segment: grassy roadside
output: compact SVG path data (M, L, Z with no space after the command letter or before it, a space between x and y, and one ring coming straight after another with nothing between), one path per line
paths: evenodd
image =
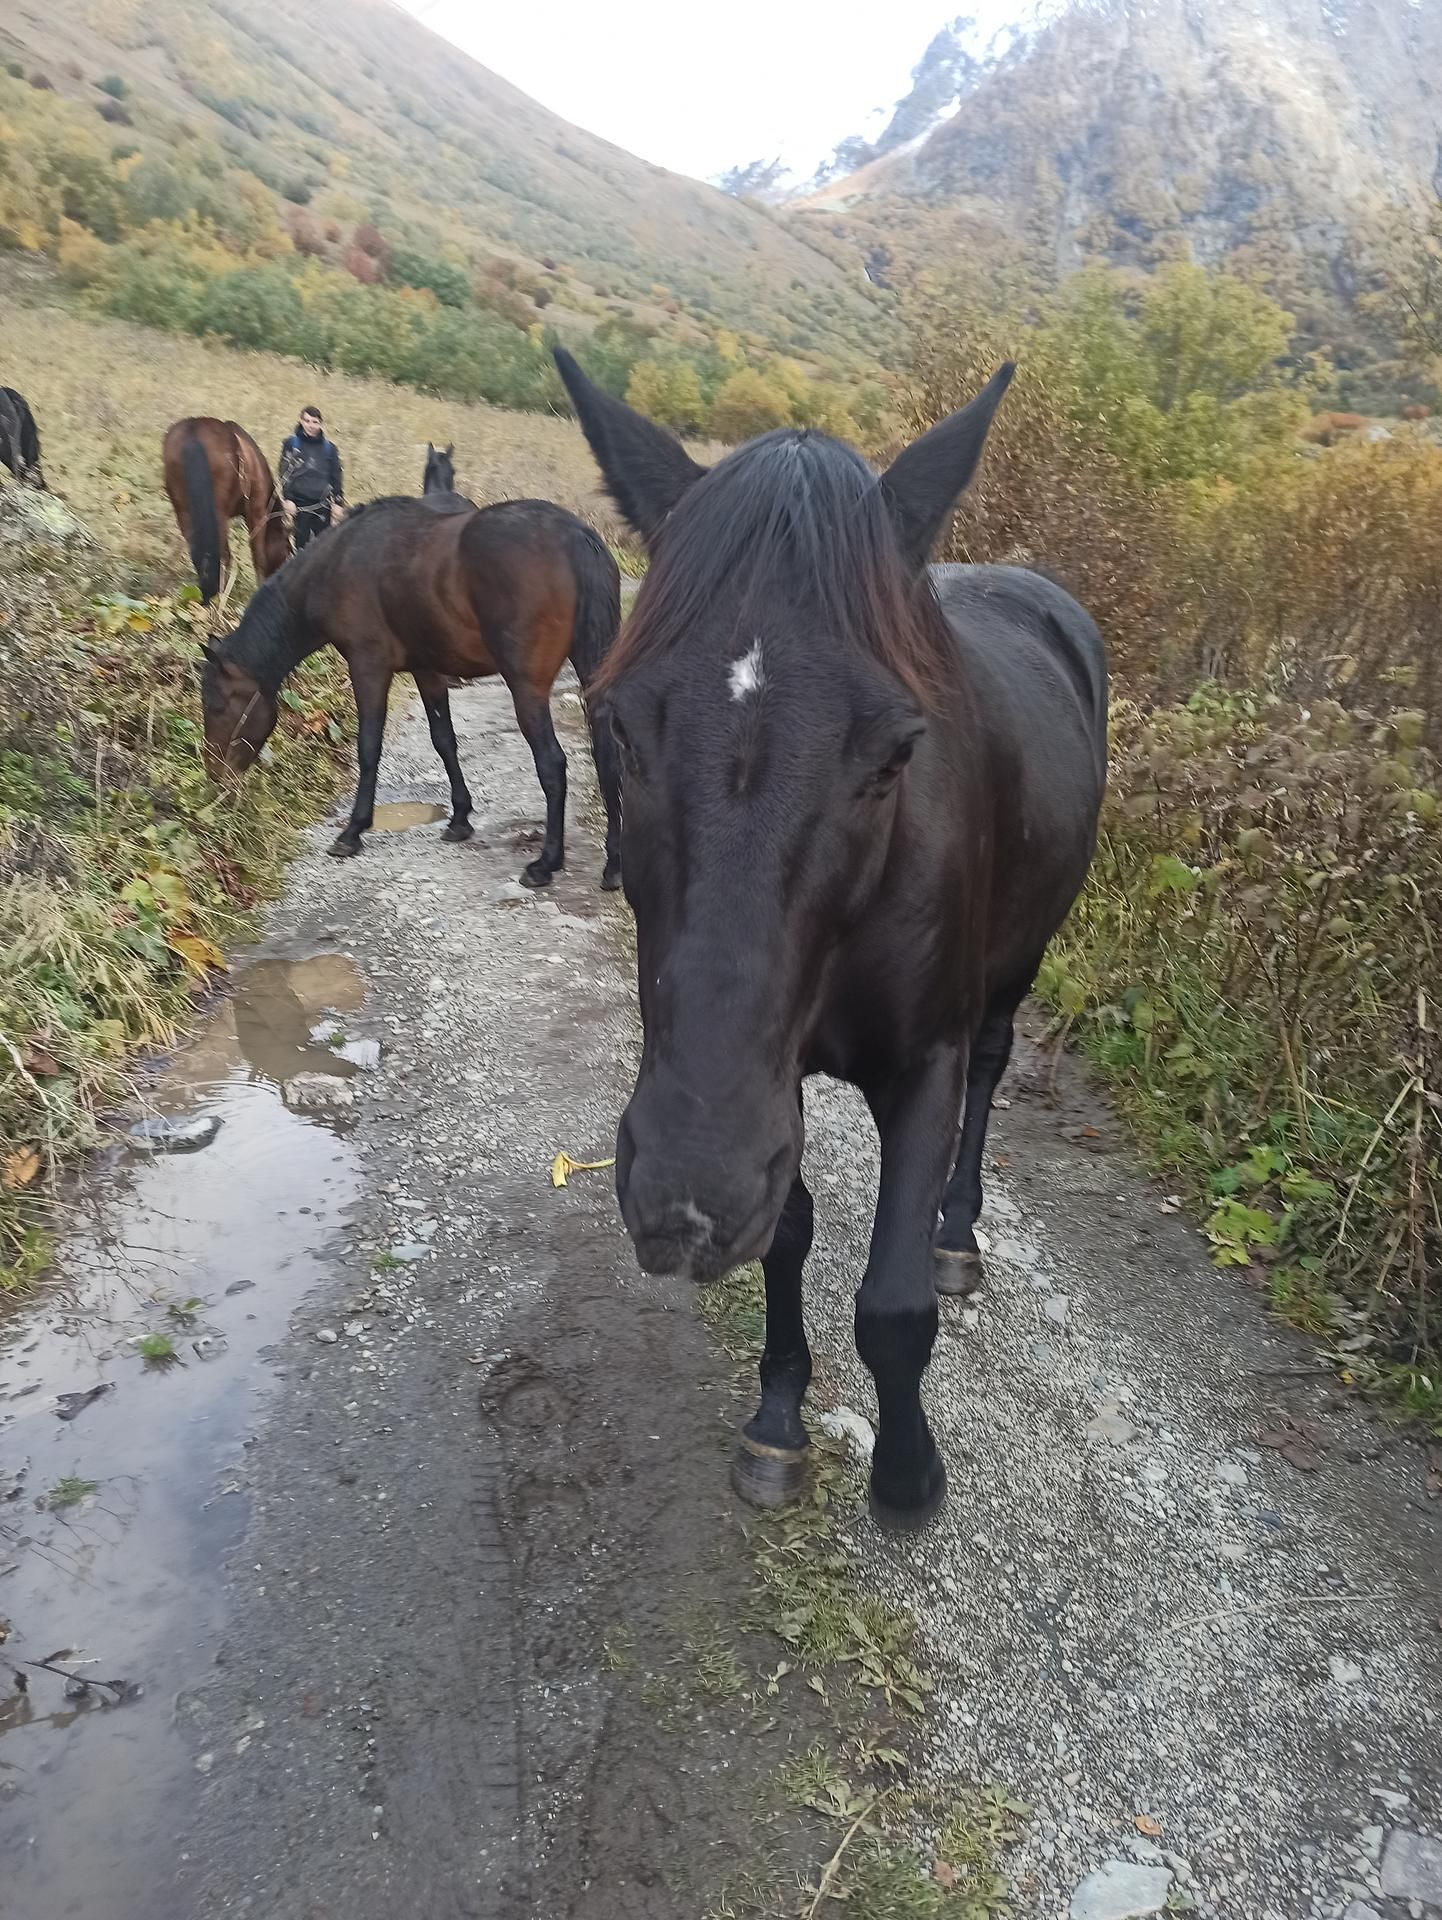
M340 662L330 654L309 662L290 683L270 762L222 798L205 779L200 761L197 644L208 624L186 585L186 559L160 479L159 442L170 421L189 411L238 418L273 450L305 400L320 403L342 448L352 498L419 490L426 441L455 442L458 482L478 500L547 496L592 520L613 543L622 531L600 496L594 462L570 422L435 399L381 381L317 372L274 354L241 352L156 334L84 311L50 273L0 261L0 318L7 372L35 406L50 485L81 521L80 534L0 543L0 1293L23 1287L44 1268L64 1167L95 1138L97 1116L119 1097L134 1053L171 1043L216 974L225 950L250 936L259 907L278 892L301 830L327 807L350 769L353 707ZM230 617L235 618L250 580L248 553L237 529L231 543L241 571ZM617 557L633 571L629 545Z
M1146 711L1121 703L1113 720L1111 792L1089 887L1045 963L1038 988L1099 1068L1152 1163L1201 1219L1217 1264L1246 1271L1281 1316L1326 1340L1347 1381L1442 1432L1442 1053L1436 995L1442 944L1442 808L1435 760L1420 743L1420 714L1353 714L1328 701L1301 708L1273 696L1202 690L1183 707Z
M326 655L294 680L270 764L224 795L209 783L199 759L198 643L209 623L190 590L141 594L119 592L117 560L97 548L30 541L6 547L0 586L0 1198L0 1292L21 1289L45 1268L63 1171L96 1138L98 1117L123 1091L128 1060L138 1051L171 1043L224 963L225 948L250 933L258 906L278 891L302 829L331 802L347 758L351 708L339 660Z

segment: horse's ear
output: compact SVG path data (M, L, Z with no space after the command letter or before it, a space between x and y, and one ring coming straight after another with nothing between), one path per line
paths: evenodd
M677 501L707 470L692 460L673 435L594 384L564 348L554 349L555 362L612 497L633 528L648 542L654 539Z
M454 454L454 443L449 443L445 450L445 457L450 460Z
M222 664L222 656L218 646L213 641L206 639L199 642L201 655L212 664L218 665Z
M428 461L434 456L435 450L433 443L428 440L427 445L427 457Z
M965 407L942 420L902 452L882 476L880 485L907 566L920 573L950 512L975 475L995 412L1013 377L1016 367L1007 362L997 371L984 390Z

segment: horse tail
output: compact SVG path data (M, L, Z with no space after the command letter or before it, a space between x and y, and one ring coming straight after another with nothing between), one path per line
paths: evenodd
M23 477L24 461L23 441L24 427L17 402L20 397L8 389L0 388L0 460L19 481Z
M203 602L208 605L219 593L221 581L220 533L209 456L203 443L195 433L186 436L181 449L181 466L190 525L189 546Z
M20 451L23 459L37 485L44 491L45 484L41 467L41 456L38 430L33 411L23 396L19 396L21 439Z
M583 690L588 688L615 639L620 623L620 578L617 563L594 531L579 521L575 523L571 556L578 591L570 657Z
M619 750L608 719L595 712L589 690L616 637L620 626L620 572L613 557L593 530L578 521L573 524L572 557L577 589L577 603L570 658L581 685L594 763L607 821L603 888L612 889L620 884L620 843L622 812L622 771Z

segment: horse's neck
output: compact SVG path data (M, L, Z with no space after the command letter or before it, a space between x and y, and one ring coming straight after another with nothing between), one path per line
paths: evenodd
M223 644L222 652L271 693L307 658L326 644L322 631L295 615L289 596L278 581L270 581L261 589L251 607L266 597L255 618L241 623Z
M266 461L257 448L243 444L241 456L244 511L247 525L254 538L261 533L272 515L280 516L282 509L278 487Z

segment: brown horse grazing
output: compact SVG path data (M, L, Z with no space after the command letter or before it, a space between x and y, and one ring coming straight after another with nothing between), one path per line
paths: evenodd
M547 802L542 851L521 876L526 885L542 888L564 864L566 760L550 719L549 690L568 655L585 690L601 665L620 625L619 572L604 544L584 523L550 502L512 501L479 509L457 495L385 499L356 508L326 539L315 541L258 590L236 629L206 651L202 685L206 760L213 774L244 772L276 726L279 686L305 657L330 644L346 658L357 704L359 781L349 821L329 851L338 858L355 855L372 820L389 689L396 673L411 672L424 703L432 741L450 780L452 815L442 837L457 842L471 837L471 799L460 767L449 705L448 681L500 674L508 687ZM620 761L609 730L595 729L591 738L608 821L603 888L619 885Z
M257 582L263 582L278 570L290 555L290 543L281 500L270 466L255 441L237 423L210 417L188 417L173 423L163 441L164 482L180 529L189 547L203 601L207 604L220 592L222 563L230 564L229 525L234 518L245 518Z

